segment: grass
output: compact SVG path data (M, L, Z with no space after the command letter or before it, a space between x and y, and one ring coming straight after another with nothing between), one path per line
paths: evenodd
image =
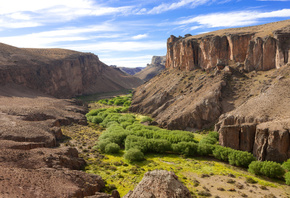
M158 169L173 171L184 184L191 191L192 195L199 197L200 192L203 190L201 185L204 179L209 182L215 177L228 177L228 175L233 175L246 183L251 180L256 181L258 185L273 187L279 187L283 186L283 182L280 180L269 180L268 178L255 176L247 171L246 169L232 166L227 163L219 161L211 157L202 157L186 158L183 156L169 153L161 154L157 154L147 153L145 156L145 161L130 163L123 158L124 150L120 150L119 154L104 154L95 148L95 144L105 128L103 128L96 124L89 123L89 126L74 125L63 127L63 134L68 137L63 144L66 146L72 146L77 148L80 152L80 156L84 158L87 163L84 172L100 175L106 183L106 187L105 192L109 193L116 188L123 197L129 190L133 190L136 185L140 182L147 171ZM200 141L205 135L205 133L194 133L194 139ZM92 103L91 107L107 108L107 105ZM140 121L147 116L139 115L135 115L137 120Z
M227 175L232 174L238 177L243 177L246 182L246 178L251 178L255 180L260 184L264 186L269 186L276 187L278 185L260 178L254 177L245 170L241 168L233 167L225 163L211 160L213 159L199 157L193 158L185 158L182 156L171 154L148 154L145 156L146 160L141 162L130 163L123 158L124 153L122 150L119 154L113 155L107 155L106 153L101 165L93 162L99 161L92 158L88 159L90 163L85 170L87 173L98 174L107 182L107 185L115 185L121 196L123 196L131 190L140 182L147 171L158 169L162 170L173 171L178 177L180 181L184 183L191 192L196 192L196 182L203 174L212 175Z

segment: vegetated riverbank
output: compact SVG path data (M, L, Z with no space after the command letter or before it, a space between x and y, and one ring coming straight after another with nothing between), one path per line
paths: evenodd
M65 145L77 147L81 154L87 162L86 172L100 175L107 183L106 191L110 192L110 190L117 189L123 197L128 191L133 189L141 180L144 174L148 171L156 169L162 169L175 172L175 173L191 192L194 197L213 195L223 197L238 196L247 197L262 197L266 195L272 194L278 197L288 197L290 194L289 186L286 186L282 180L276 180L263 177L258 177L246 171L246 169L233 166L210 157L201 157L197 155L194 157L185 157L188 153L181 153L184 155L174 154L174 151L166 151L163 153L145 153L145 160L138 162L131 162L124 159L125 145L121 146L119 151L115 154L110 154L100 153L100 150L94 145L98 140L100 135L108 133L104 129L117 127L116 123L107 121L103 123L105 119L100 120L100 117L97 121L101 124L95 124L89 121L89 126L80 126L76 125L64 127L63 132L68 138ZM90 106L98 109L107 107L112 109L111 111L118 120L124 116L128 119L132 119L132 115L136 119L133 123L137 126L141 126L140 122L142 119L151 121L148 117L134 114L123 113L119 113L112 111L126 111L126 107L119 107L113 108L105 104L95 103ZM203 140L206 135L193 134L191 143L198 144L202 138ZM164 132L163 129L156 129L159 127L147 126L142 125L146 128L150 127ZM109 102L109 100L101 100L102 103ZM106 111L97 110L98 113ZM105 138L100 138L103 142ZM116 97L114 100L121 99Z

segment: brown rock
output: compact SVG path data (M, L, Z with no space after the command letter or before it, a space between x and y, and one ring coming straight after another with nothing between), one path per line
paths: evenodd
M3 44L1 44L0 61L0 85L4 85L9 83L13 83L39 91L60 98L67 98L83 94L91 94L99 92L103 92L114 91L124 89L130 89L138 86L143 83L140 79L126 74L117 69L108 66L101 62L97 56L91 53L83 53L69 50L59 49L22 49Z
M290 62L289 53L290 53L289 46L290 31L289 21L280 21L280 26L276 24L277 29L271 29L273 36L269 36L267 32L262 32L269 28L270 28L272 24L268 24L261 26L256 26L254 31L250 28L231 29L227 31L219 31L213 32L203 35L191 36L183 38L177 38L173 36L170 37L167 42L167 54L166 67L171 69L175 68L188 71L198 68L209 69L215 67L218 60L222 60L225 65L236 63L238 62L243 63L245 62L245 71L259 70L264 71L275 68L278 68ZM263 38L258 36L263 35Z
M145 174L141 182L135 187L134 191L131 191L122 198L140 198L138 197L151 198L175 197L182 198L191 198L191 195L188 189L179 181L177 177L173 172L169 172L164 170L153 170L155 171L148 172Z

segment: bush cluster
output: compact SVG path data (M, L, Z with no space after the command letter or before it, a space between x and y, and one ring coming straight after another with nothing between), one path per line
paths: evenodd
M254 156L250 153L245 151L240 151L236 150L226 147L216 145L213 151L213 156L218 159L224 161L228 162L232 165L234 165L244 167L248 167L251 162L256 160Z
M249 167L248 171L257 175L262 175L273 178L281 178L285 173L285 171L280 164L272 161L253 161L249 166Z
M144 159L144 155L140 150L135 148L130 148L132 149L127 150L125 154L124 153L124 158L130 162L139 161L145 160Z
M197 153L202 156L208 156L213 154L213 150L215 149L215 146L218 142L219 134L218 132L210 131L206 136L201 139L198 145Z
M129 94L125 96L117 96L111 99L103 99L98 101L99 103L109 105L113 105L120 106L129 107L131 104L132 94Z
M285 175L285 180L287 185L290 185L290 172L287 172Z
M289 172L290 170L290 159L289 159L283 163L282 166L285 170Z

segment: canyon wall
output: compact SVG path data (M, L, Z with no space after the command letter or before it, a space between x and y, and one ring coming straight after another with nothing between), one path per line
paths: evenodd
M232 65L235 63L239 63L244 65L244 70L249 72L254 70L259 71L264 71L280 67L290 62L289 53L290 53L289 46L290 35L289 30L290 26L274 31L271 34L264 37L259 37L253 32L226 33L223 35L210 34L198 37L197 36L181 37L170 36L167 42L166 68L171 69L175 68L188 71L198 68L205 69L215 68L218 64L227 65Z
M290 157L290 105L290 80L290 20L287 20L258 26L220 30L201 35L180 37L170 36L167 41L166 70L162 73L136 89L134 93L131 110L140 113L150 114L160 126L170 129L179 129L193 131L209 128L220 132L220 145L251 152L260 160L284 161Z
M29 49L21 49L1 44L0 49L0 85L11 84L15 84L34 89L53 96L61 98L68 98L78 95L112 91L124 89L130 89L138 86L142 84L141 80L135 77L125 74L118 70L108 66L101 62L97 56L91 53L83 53L66 50L43 49L38 51ZM67 54L65 56L61 55L65 53ZM49 57L48 54L54 54Z

